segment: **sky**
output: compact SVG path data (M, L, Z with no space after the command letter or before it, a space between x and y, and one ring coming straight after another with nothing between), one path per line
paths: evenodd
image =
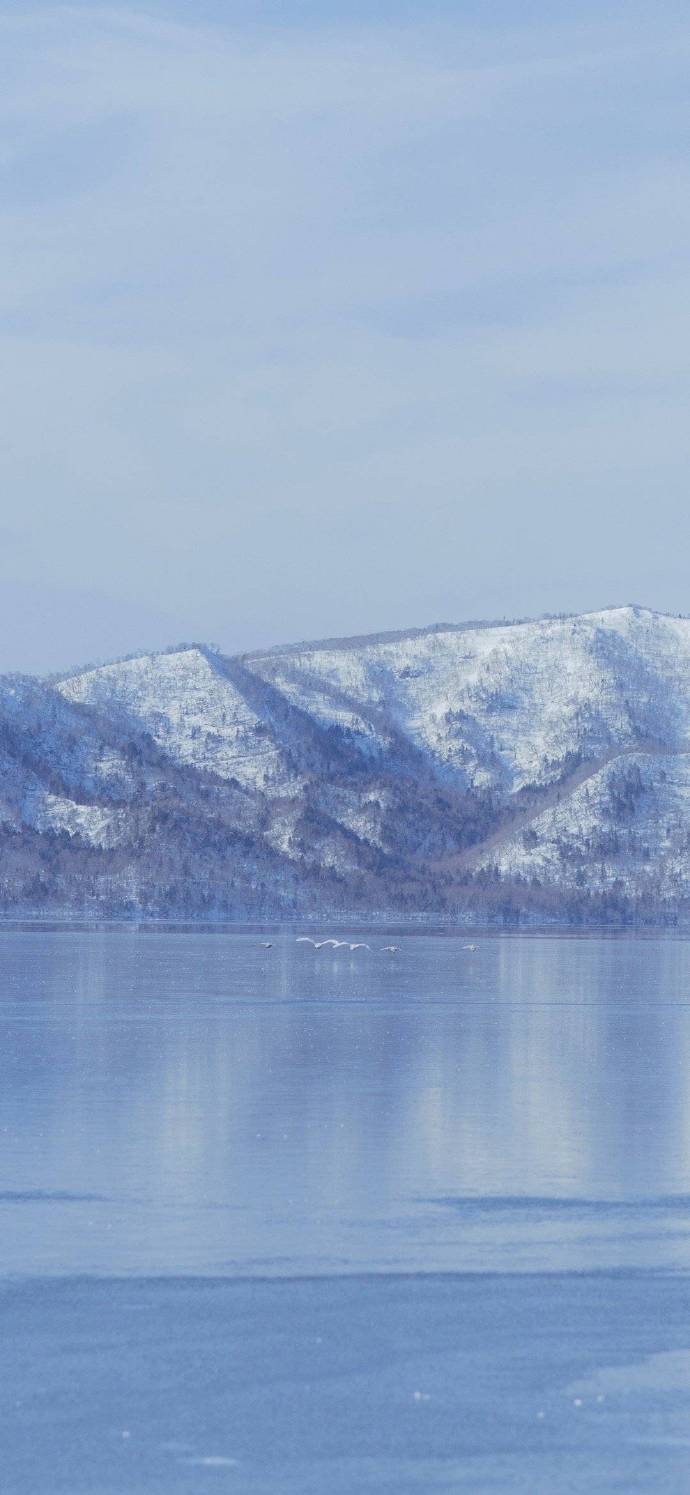
M577 3L556 7L544 0L399 0L208 0L25 6L0 0L0 670L48 671L194 638L233 652L301 639L452 621L586 610L630 600L668 611L690 611L687 558L690 541L690 17L679 3Z

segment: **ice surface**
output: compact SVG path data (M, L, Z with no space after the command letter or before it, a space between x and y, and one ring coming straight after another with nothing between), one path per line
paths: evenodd
M486 938L468 952L465 939L395 932L396 957L371 958L296 943L296 931L81 933L65 930L0 934L0 1315L2 1495L192 1495L211 1487L257 1495L334 1495L467 1490L528 1494L686 1491L690 1441L690 944L682 940Z
M376 1495L380 1492L485 1491L536 1495L637 1490L672 1495L686 1493L690 1450L690 1286L685 1276L573 1273L542 1276L361 1277L291 1281L167 1280L34 1282L4 1289L0 1371L8 1393L0 1404L4 1493L14 1495L193 1495L208 1488L254 1495ZM640 1376L638 1366L671 1363L673 1373Z

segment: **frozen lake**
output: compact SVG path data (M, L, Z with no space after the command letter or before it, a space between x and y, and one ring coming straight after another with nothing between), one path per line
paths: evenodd
M270 1495L423 1491L689 1491L690 1458L690 944L678 939L478 938L410 934L369 939L373 951L315 951L290 933L5 931L0 932L0 1196L3 1491L10 1495L174 1495L215 1489Z

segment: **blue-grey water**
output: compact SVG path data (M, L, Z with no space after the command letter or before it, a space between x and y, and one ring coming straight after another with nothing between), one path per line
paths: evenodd
M0 1435L3 1491L11 1495L175 1495L218 1489L257 1495L423 1491L690 1491L690 944L680 939L491 937L409 934L364 938L372 951L316 951L288 933L3 930L0 934Z

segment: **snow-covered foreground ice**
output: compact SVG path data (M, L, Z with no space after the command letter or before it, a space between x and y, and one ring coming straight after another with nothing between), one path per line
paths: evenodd
M368 1495L369 1491L663 1492L690 1491L690 944L681 940L490 938L366 933L372 951L313 950L288 932L202 933L3 931L0 935L0 1436L3 1495L164 1495L220 1490L252 1495Z
M251 1495L366 1495L376 1492L507 1491L530 1495L593 1491L686 1492L690 1467L690 1283L684 1277L628 1273L592 1275L374 1277L238 1281L212 1279L66 1280L23 1284L6 1290L3 1303L1 1435L4 1495L188 1495L219 1490Z

